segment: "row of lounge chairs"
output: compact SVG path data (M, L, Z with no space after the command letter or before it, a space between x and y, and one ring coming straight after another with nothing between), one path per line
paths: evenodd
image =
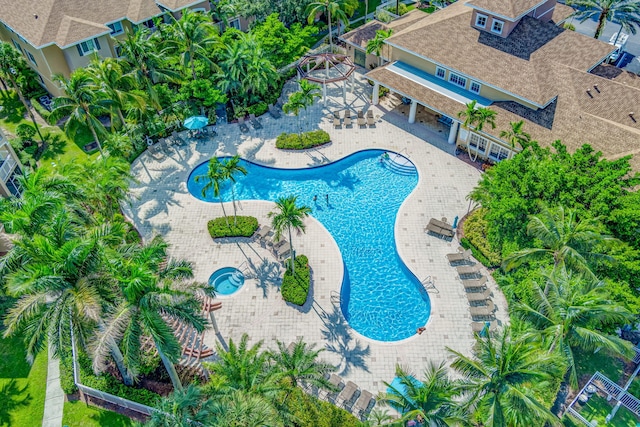
M330 384L334 387L339 390L336 396L336 392L327 392L324 397L328 400L333 400L337 406L341 406L346 409L350 408L352 414L362 419L376 404L375 398L373 394L366 390L360 390L358 386L351 381L347 381L343 386L343 378L333 373L327 377Z
M487 277L482 274L478 264L471 264L471 250L464 250L456 253L446 255L448 260L452 264L463 263L466 265L459 265L455 267L461 279L463 285L465 289L467 298L470 305L469 309L473 320L471 329L475 332L483 332L487 326L490 332L496 329L495 316L496 307L491 298L491 290L486 287L487 281Z
M355 119L358 127L367 127L365 126L374 127L375 125L375 120L372 110L368 110L365 117L364 110L359 111L356 118L352 118L350 110L344 110L344 120L343 122L339 111L334 112L333 121L334 128L338 128L344 125L346 127L353 127L353 119Z
M452 238L455 234L452 226L446 222L446 218L442 218L442 220L438 220L434 218L430 218L429 223L425 226L424 231L427 233L431 233L443 237L448 238Z
M263 128L262 124L260 123L260 119L255 116L255 114L251 113L253 114L249 114L249 122L252 126L254 129L259 130ZM249 132L249 129L245 121L245 117L239 117L238 122L241 132L245 133Z

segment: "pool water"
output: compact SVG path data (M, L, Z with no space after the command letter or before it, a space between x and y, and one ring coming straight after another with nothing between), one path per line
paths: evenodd
M232 295L240 289L244 283L244 275L237 269L233 267L226 267L215 271L209 278L209 284L213 286L217 295Z
M396 172L380 161L383 150L367 150L352 155L329 165L304 169L279 169L261 166L242 160L242 164L248 171L247 176L237 175L234 189L238 200L275 200L282 196L297 195L297 204L312 207L312 215L322 223L332 235L340 248L345 268L340 300L342 312L352 328L364 336L381 341L395 341L415 335L417 328L425 325L430 313L430 303L428 295L414 275L407 269L397 255L394 236L394 225L399 206L417 185L418 173ZM205 182L195 183L195 177L207 173L206 161L193 170L187 182L190 193L199 199L214 202L220 201L210 193L204 199L201 192ZM221 187L221 197L225 202L232 199L229 183ZM296 248L296 238L292 244ZM320 260L310 260L311 264Z

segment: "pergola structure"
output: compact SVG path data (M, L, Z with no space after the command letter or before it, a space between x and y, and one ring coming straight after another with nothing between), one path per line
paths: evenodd
M311 82L322 84L323 90L323 102L326 107L327 95L327 84L332 83L344 82L343 87L343 97L345 105L346 103L346 86L347 80L351 79L351 90L353 90L353 74L356 68L350 57L346 55L330 53L321 53L303 57L303 59L297 64L298 79L305 79Z

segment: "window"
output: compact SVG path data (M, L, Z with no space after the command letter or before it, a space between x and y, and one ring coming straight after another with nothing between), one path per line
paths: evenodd
M234 28L238 30L240 30L240 24L239 19L236 19L229 21L229 27Z
M453 73L450 73L449 77L449 81L454 84L463 88L466 87L466 83L467 79L463 77Z
M440 67L436 67L436 77L440 78L441 79L445 79L445 73L446 73L445 69L444 69Z
M155 29L156 26L154 21L153 18L142 23L142 25L143 25L149 29Z
M497 161L500 161L509 157L509 150L506 148L494 143L491 146L489 154L489 157Z
M491 31L498 34L501 34L503 29L504 22L494 19L493 18L493 23Z
M479 83L475 81L471 81L469 88L470 91L479 95L481 87L480 83Z
M476 20L475 25L478 27L485 28L486 26L487 20L487 16L485 15L480 14L476 14Z
M76 45L80 56L84 56L93 52L96 51L100 50L100 45L97 39L91 39Z
M114 52L116 57L118 58L122 57L122 50L121 46L116 45L115 47L114 45Z
M479 153L484 153L486 150L487 144L487 140L484 138L472 132L469 138L469 145L471 149L473 149Z
M31 53L32 52L26 51L26 54L30 61L36 66L37 66L37 63L34 57Z
M111 30L110 34L113 35L117 35L122 33L123 31L122 23L120 22L114 22L116 23L107 24L107 28L108 26Z
M17 50L21 53L23 53L22 47L14 40L12 39L13 44L16 49Z

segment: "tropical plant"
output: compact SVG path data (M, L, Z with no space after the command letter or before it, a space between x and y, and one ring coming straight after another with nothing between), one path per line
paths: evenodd
M576 211L559 206L554 211L543 205L541 212L537 215L532 215L526 230L541 247L524 249L514 252L505 258L503 265L507 271L525 263L536 259L552 257L554 268L564 266L577 272L587 274L590 278L596 279L591 267L597 263L614 260L611 256L601 252L604 248L615 240L609 236L602 234L602 226L596 218L583 218L579 220Z
M539 396L564 369L561 359L554 353L546 353L527 337L513 337L509 328L504 328L501 334L494 338L490 334L486 337L476 336L476 344L473 350L473 356L469 357L451 349L446 348L455 358L451 366L462 376L461 390L466 393L465 400L469 408L485 427L505 427L519 425L546 425L557 426L561 425L558 418L539 400Z
M210 425L214 427L262 427L267 426L280 427L285 425L277 411L272 404L260 396L236 390L221 398L214 400L213 407L213 416Z
M608 300L604 283L600 281L585 280L579 275L571 275L563 267L544 274L545 283L541 286L534 285L533 302L529 305L522 303L516 304L515 311L519 317L531 324L536 330L541 332L550 352L558 352L565 360L572 387L577 387L578 381L574 356L576 350L587 352L601 350L606 353L619 356L628 356L633 353L631 343L616 336L605 333L600 330L632 321L633 314L620 305Z
M127 106L135 106L141 109L145 108L145 101L142 96L132 91L136 85L135 79L133 74L126 73L124 65L128 65L124 60L113 58L107 58L101 59L96 54L89 65L86 69L90 75L95 85L95 90L103 97L112 101L112 106L122 126L125 126L125 118L123 114L123 109Z
M40 129L32 110L23 93L21 86L17 80L16 77L17 70L23 67L27 67L21 54L6 42L0 42L0 73L9 81L11 86L18 96L20 101L23 105L30 118L39 137L41 142L44 144L45 140L40 131Z
M288 102L283 105L283 111L288 114L293 113L297 116L300 124L299 116L300 110L305 110L309 107L314 104L316 98L320 98L321 96L320 86L305 80L301 80L299 90L290 95ZM299 123L299 136L302 132L302 127Z
M268 212L268 217L272 219L272 226L275 232L275 239L278 240L286 228L288 232L289 240L291 247L291 267L292 273L295 277L295 252L292 239L292 228L299 232L305 232L304 218L308 216L311 212L311 208L304 205L300 206L296 206L297 196L289 196L287 197L280 197L276 202L276 211Z
M206 14L185 9L182 14L179 20L173 19L170 32L170 38L165 41L165 48L163 51L170 54L178 54L181 62L184 67L191 70L191 78L196 81L197 77L195 67L196 60L202 61L214 69L218 67L208 58L208 51L218 46L220 43L216 28Z
M134 77L139 87L142 88L155 108L159 111L160 107L159 100L155 85L162 82L178 82L182 80L180 74L172 70L167 67L156 38L152 36L150 30L144 26L140 26L136 31L132 31L126 30L126 37L119 39L115 42L120 49L122 58L128 62L132 69Z
M121 291L121 296L113 307L109 309L105 322L106 326L100 331L93 344L93 355L94 369L99 370L103 368L108 342L116 341L123 348L124 361L127 367L134 375L138 373L143 346L143 336L149 336L170 377L175 390L182 390L182 384L173 365L181 357L182 349L170 324L171 320L178 320L200 332L204 330L206 320L200 315L201 305L196 296L196 292L212 293L211 288L207 285L186 281L193 277L192 266L186 262L167 259L167 245L160 237L156 237L146 245L133 244L122 246L110 264Z
M392 35L394 29L389 29L387 30L377 30L374 38L367 42L366 51L369 54L374 53L378 58L378 64L382 66L382 51L385 45L385 40Z
M298 387L302 382L308 385L331 390L332 386L324 376L335 369L334 365L317 360L318 356L324 349L315 350L315 344L309 345L304 342L300 339L294 343L292 347L288 348L282 341L276 341L279 350L268 353L275 364L275 371L280 373L292 388ZM283 401L285 401L290 392L288 391Z
M334 1L336 0L319 0L311 3L307 6L306 12L308 17L307 19L309 24L313 23L316 17L320 13L326 14L327 18L329 33L328 34L331 52L333 52L332 23L332 16L339 22L345 23L345 25L348 25L348 18L345 9L345 4L344 0Z
M379 396L379 402L398 410L402 415L400 420L404 422L421 417L426 425L436 427L466 425L464 412L455 399L460 393L459 387L456 381L450 380L445 363L441 361L440 365L431 362L424 372L424 378L421 382L400 366L396 366L396 375L399 379L399 387L385 382L388 391Z
M472 156L472 151L470 146L471 134L472 129L479 132L482 131L485 124L489 124L494 130L496 126L495 123L496 112L487 107L477 107L477 101L473 100L465 105L466 109L458 113L458 118L464 118L462 125L467 130L465 143L466 143L468 152L470 157ZM477 151L473 151L475 154L475 158L471 158L474 162L477 157Z
M577 7L577 9L572 15L580 20L580 22L584 22L589 19L596 18L598 23L595 30L594 38L597 39L601 36L607 21L616 20L622 23L626 29L636 35L636 26L640 25L640 3L636 0L571 0L566 2L568 5Z
M232 198L234 211L234 226L238 227L237 226L236 198L234 186L236 182L235 175L239 173L245 176L247 175L247 171L245 167L240 164L240 159L239 155L235 155L222 163L222 172L231 183Z
M229 19L238 16L237 8L235 2L228 0L220 0L212 5L210 13L211 18L215 22L220 22L225 27L229 27Z
M5 317L5 337L21 333L25 339L28 359L32 361L36 353L42 350L47 342L56 354L60 354L63 339L73 332L76 341L85 347L96 328L103 327L102 315L112 299L114 281L105 268L108 249L122 243L124 236L123 223L103 224L87 230L72 223L65 211L61 210L53 218L45 234L17 240L13 250L15 257L23 261L5 276L8 293L19 298ZM112 356L125 381L131 385L132 380L119 349L111 339L104 342L104 354Z
M190 383L187 387L182 390L177 389L170 395L162 399L158 407L158 411L152 411L151 418L143 425L146 427L194 427L204 425L211 425L209 423L213 417L214 406L212 401L204 396L200 388Z
M523 131L524 120L521 120L517 122L510 122L510 129L506 131L500 131L500 138L505 139L510 145L513 150L517 147L526 148L531 141L531 136L527 133Z
M99 117L109 113L113 104L113 100L99 97L95 90L94 82L89 74L84 69L78 69L67 79L57 74L54 79L65 94L54 99L52 115L56 120L67 116L69 117L64 126L64 130L70 137L74 137L82 126L86 126L91 132L101 154L104 154L100 140L107 132Z
M200 175L195 177L195 181L198 183L205 181L205 184L202 190L202 196L205 197L208 191L212 189L214 197L218 198L228 227L230 225L226 213L223 200L220 196L220 187L229 178L224 165L217 157L214 157L209 160L207 175Z

